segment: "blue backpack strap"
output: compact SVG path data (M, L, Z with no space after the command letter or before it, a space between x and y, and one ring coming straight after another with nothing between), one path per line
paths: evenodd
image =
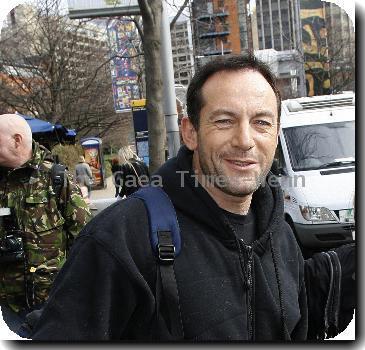
M164 261L164 259L170 259L171 252L166 245L165 249L161 249L161 242L159 242L159 232L171 232L171 237L174 248L174 257L178 256L181 250L181 240L180 231L174 207L169 197L161 187L148 186L147 187L143 187L129 196L141 199L144 203L147 209L150 228L150 240L152 249L155 254L160 260ZM159 250L159 243L160 245L160 253Z
M159 325L159 320L161 308L161 299L166 305L170 326L171 340L180 340L184 339L183 323L182 323L177 285L174 268L174 260L179 254L181 250L181 240L180 231L174 207L168 195L159 187L147 186L149 187L143 187L129 196L142 200L147 210L150 229L149 233L151 246L158 262L158 274L156 282L156 325Z

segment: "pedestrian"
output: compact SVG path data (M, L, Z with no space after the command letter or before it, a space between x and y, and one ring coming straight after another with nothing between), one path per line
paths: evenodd
M88 163L87 164L83 155L80 155L78 164L75 167L76 179L77 183L81 186L85 186L86 187L88 191L88 196L87 194L88 199L90 199L92 188L93 181L93 177L91 169Z
M136 191L142 186L148 183L149 177L149 173L147 165L131 150L130 146L124 146L119 149L118 154L119 161L120 167L120 173L118 178L119 188L120 186L119 195L120 198L127 197Z
M62 167L62 171L55 171L60 167L54 166L51 153L32 139L32 132L27 122L21 116L13 114L0 115L0 300L3 316L12 331L17 332L27 313L35 309L39 309L47 299L50 288L58 272L64 263L70 247L74 239L91 217L89 210L81 195L79 187L74 183L69 172Z
M137 198L128 198L106 209L85 228L76 243L77 247L57 283L33 334L35 340L58 340L191 341L302 341L308 339L308 302L313 297L306 293L303 257L290 227L284 220L282 191L278 184L274 184L269 173L278 140L281 99L273 75L265 64L250 55L219 58L202 67L193 78L187 92L188 117L182 118L181 129L185 145L180 148L177 156L168 160L153 176L153 182L159 177L164 190L172 201L180 228L181 250L172 267L176 282L174 293L164 294L160 284L174 286L168 259L158 264L151 247L149 217L143 203ZM316 282L314 268L308 271L308 281Z
M118 197L120 191L121 183L121 174L122 176L121 170L121 166L119 163L119 159L116 157L115 156L112 160L111 165L111 169L113 177L114 184L115 186L115 197Z

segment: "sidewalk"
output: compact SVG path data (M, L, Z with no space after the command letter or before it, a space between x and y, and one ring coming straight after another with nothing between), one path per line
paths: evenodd
M115 188L112 180L112 176L111 176L106 179L107 187L104 189L95 189L91 191L91 200L97 199L114 198L115 196Z

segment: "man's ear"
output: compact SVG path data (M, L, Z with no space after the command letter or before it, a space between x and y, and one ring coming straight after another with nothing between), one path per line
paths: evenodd
M15 147L17 148L21 145L23 138L21 134L17 133L13 136L15 143Z
M198 144L197 139L197 132L194 127L189 118L185 116L181 120L181 132L183 140L185 144L188 148L189 149L193 151L196 149Z

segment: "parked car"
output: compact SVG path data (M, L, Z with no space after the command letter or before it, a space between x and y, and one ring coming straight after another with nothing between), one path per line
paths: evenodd
M354 207L355 185L355 96L353 92L333 95L309 97L287 100L282 102L281 128L276 158L272 170L277 176L283 190L285 219L292 228L300 245L305 249L312 250L334 247L355 240Z

